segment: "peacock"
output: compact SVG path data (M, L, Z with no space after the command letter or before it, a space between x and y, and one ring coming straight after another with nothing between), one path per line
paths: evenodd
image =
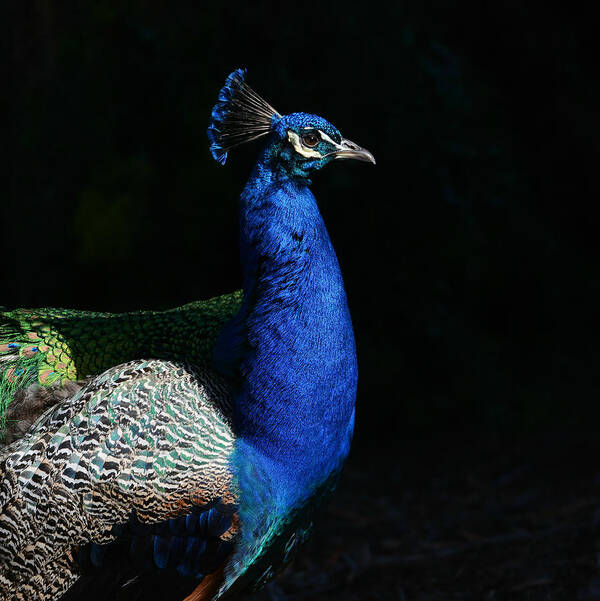
M352 324L339 263L310 187L312 174L333 161L346 158L375 163L372 153L343 138L337 128L320 116L304 113L280 114L246 83L246 71L239 68L227 77L211 115L208 131L211 155L222 165L233 147L263 137L267 139L239 200L239 231L243 292L165 312L116 315L46 310L6 312L2 319L3 395L14 406L53 390L57 395L26 433L4 448L0 461L0 598L20 601L153 599L191 601L227 598L244 589L259 589L290 561L311 532L314 517L335 488L352 441L358 369Z

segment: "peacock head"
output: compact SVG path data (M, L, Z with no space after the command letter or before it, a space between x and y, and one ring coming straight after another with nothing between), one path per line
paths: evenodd
M245 70L239 69L229 75L213 109L208 130L211 154L219 163L225 164L229 150L236 146L264 136L270 136L264 154L266 160L289 175L297 177L308 177L310 173L321 168L333 160L350 158L375 164L375 159L371 153L352 142L343 138L337 128L320 116L304 113L294 113L282 116L269 104L245 83Z

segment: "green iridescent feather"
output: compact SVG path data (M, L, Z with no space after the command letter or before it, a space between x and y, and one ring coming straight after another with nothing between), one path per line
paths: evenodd
M7 408L17 391L35 383L47 386L73 381L101 373L111 367L130 360L154 358L185 361L192 364L201 365L210 362L213 346L222 327L238 310L242 299L242 290L208 300L193 302L168 311L145 311L117 314L46 308L40 309L20 309L0 312L0 440L5 428Z

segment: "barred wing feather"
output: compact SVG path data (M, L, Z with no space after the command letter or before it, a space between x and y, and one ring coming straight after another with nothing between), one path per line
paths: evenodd
M59 599L68 588L71 599L85 592L86 599L114 599L118 589L130 599L141 593L145 598L181 599L227 558L237 531L236 501L228 465L234 442L230 419L230 394L227 385L214 373L172 362L152 360L131 362L112 368L92 380L70 399L46 411L26 436L5 449L0 465L0 598L31 601ZM172 570L174 578L156 578L156 582L170 582L168 592L154 588L152 574ZM101 580L110 581L110 586L97 586Z

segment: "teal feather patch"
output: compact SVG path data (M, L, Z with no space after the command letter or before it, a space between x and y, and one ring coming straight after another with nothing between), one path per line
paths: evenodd
M306 541L311 531L314 517L323 503L329 499L339 481L339 469L329 475L325 481L306 488L301 496L289 497L289 490L275 475L281 473L280 466L273 465L273 461L240 439L231 458L232 469L235 474L235 484L240 504L238 511L241 527L234 552L226 568L224 581L218 596L248 587L254 590L258 590L291 562L300 546Z

